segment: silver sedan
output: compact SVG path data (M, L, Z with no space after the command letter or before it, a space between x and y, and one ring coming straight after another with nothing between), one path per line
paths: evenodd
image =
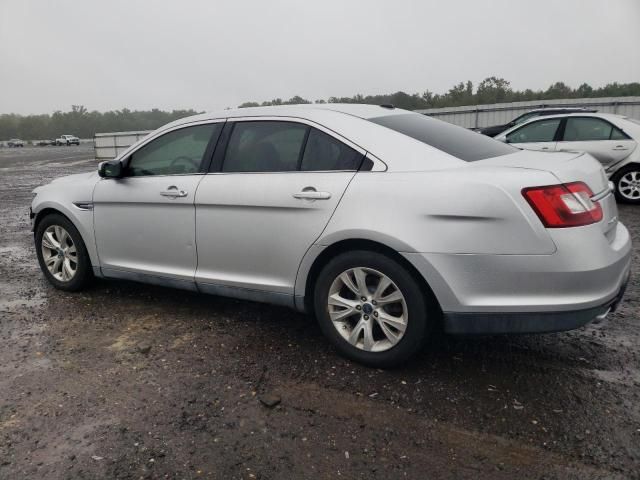
M576 328L609 313L621 299L630 269L630 235L618 218L615 200L601 165L588 154L570 152L547 154L523 150L456 126L390 106L325 105L248 108L194 116L163 126L112 161L103 163L96 172L63 177L36 189L31 211L38 260L47 279L58 289L79 291L94 277L131 280L291 307L315 315L325 335L344 356L380 368L397 365L419 350L438 328L453 334L548 332Z

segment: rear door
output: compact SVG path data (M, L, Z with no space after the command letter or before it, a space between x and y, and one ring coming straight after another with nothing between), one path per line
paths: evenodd
M555 151L557 135L561 122L562 118L542 118L542 119L530 122L511 132L506 135L506 142L527 150L546 151Z
M228 123L215 156L211 173L207 174L199 186L196 198L196 239L198 247L198 263L195 280L202 291L253 298L269 291L271 301L290 305L293 301L293 291L298 268L305 253L323 231L349 183L362 162L364 151L318 126L291 119L254 119L237 119Z
M562 137L555 148L560 151L586 151L596 158L605 168L626 158L637 146L636 142L615 126L602 118L585 116L585 117L572 116L566 118Z

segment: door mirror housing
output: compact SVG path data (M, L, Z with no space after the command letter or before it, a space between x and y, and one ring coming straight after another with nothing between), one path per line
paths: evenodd
M103 178L120 178L123 173L123 166L121 162L113 160L115 161L105 161L100 163L98 171L99 176Z

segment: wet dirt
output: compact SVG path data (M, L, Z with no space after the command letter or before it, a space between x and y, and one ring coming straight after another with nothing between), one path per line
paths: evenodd
M49 287L37 265L27 212L33 188L54 178L97 168L89 146L0 149L0 479L29 478L218 478L222 479L339 478L404 478L535 479L640 478L640 277L634 272L622 307L604 322L567 333L513 337L443 338L404 367L387 371L366 368L337 357L311 319L287 309L131 283L100 281L84 293L68 294ZM640 207L620 206L620 216L636 240L634 263L640 264Z

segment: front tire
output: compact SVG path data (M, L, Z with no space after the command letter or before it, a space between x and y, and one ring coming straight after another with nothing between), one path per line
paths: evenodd
M622 168L614 175L612 179L615 186L615 193L616 199L620 202L634 204L640 204L640 164L633 164Z
M330 260L320 273L315 284L314 299L314 310L323 333L343 356L368 366L380 368L390 368L404 363L423 346L433 326L436 308L431 308L431 301L425 294L420 284L406 268L389 256L373 251L362 250L342 253Z
M83 240L75 226L65 217L59 214L49 214L39 222L35 234L35 243L38 260L41 268L48 281L56 288L67 291L78 291L84 289L91 281L93 277L90 260Z

